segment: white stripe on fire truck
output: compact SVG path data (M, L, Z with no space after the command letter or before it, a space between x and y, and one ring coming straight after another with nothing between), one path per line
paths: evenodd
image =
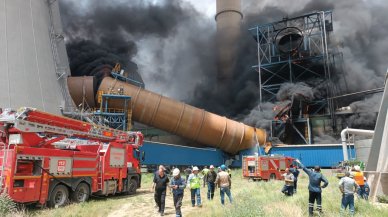
M271 158L270 162L275 169L277 169L277 166L273 160Z
M93 171L97 168L73 168L73 171Z
M88 158L80 157L76 157L72 158L75 160L84 161L96 161L99 156L95 157L97 158Z

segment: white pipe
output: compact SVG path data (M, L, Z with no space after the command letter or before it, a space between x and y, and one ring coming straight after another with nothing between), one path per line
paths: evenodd
M344 161L345 161L349 160L346 143L346 137L347 133L357 135L373 136L374 135L374 131L372 130L367 130L357 129L347 128L341 131L341 138L343 150Z

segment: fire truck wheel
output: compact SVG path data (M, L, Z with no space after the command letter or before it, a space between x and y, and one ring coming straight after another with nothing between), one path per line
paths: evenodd
M276 180L276 176L273 172L270 176L270 180Z
M81 182L77 187L75 191L71 193L73 194L71 196L72 201L78 203L87 201L89 198L90 189L88 184Z
M128 194L135 194L137 189L138 184L136 180L137 179L130 179L129 182L128 190Z
M52 192L50 197L49 206L51 207L55 207L55 208L63 206L67 204L68 200L69 192L67 187L63 185L57 185Z

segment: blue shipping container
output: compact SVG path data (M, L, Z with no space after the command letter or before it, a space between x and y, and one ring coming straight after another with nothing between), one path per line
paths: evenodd
M144 143L140 150L145 152L145 161L141 164L148 165L174 165L179 166L190 165L199 166L220 165L224 163L224 154L221 150L213 148L199 148L183 146L163 143L159 143L150 141L144 141Z
M330 168L338 163L343 160L343 151L341 145L321 145L294 145L274 147L270 150L270 154L277 154L291 157L300 159L303 164L307 167L312 167L318 165L324 168ZM354 146L350 146L350 150L348 151L350 158L355 157L355 153Z

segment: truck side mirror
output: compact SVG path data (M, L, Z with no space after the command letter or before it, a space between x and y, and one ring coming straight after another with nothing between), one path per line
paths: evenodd
M142 159L141 157L142 161L145 161L145 151L142 151Z

